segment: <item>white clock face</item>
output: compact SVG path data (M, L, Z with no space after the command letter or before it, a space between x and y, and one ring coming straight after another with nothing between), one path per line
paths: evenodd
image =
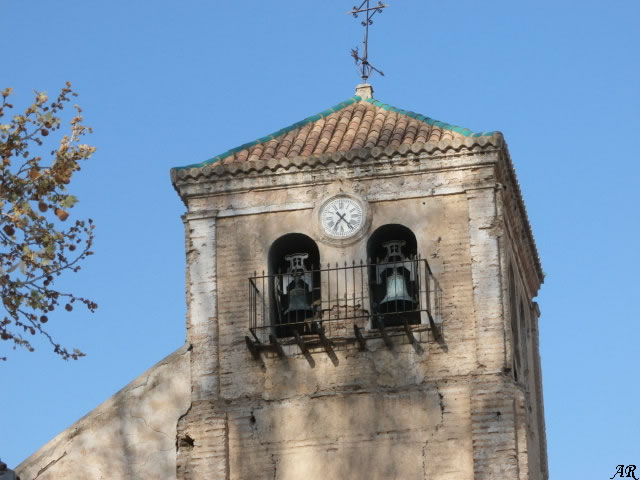
M361 205L354 199L347 197L339 197L330 201L322 207L320 214L322 227L325 233L330 236L336 238L347 238L353 235L359 231L363 224L363 210Z

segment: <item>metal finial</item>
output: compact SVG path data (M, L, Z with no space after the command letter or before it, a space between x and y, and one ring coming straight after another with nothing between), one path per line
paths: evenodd
M373 7L370 7L370 0L364 0L359 7L355 6L347 14L353 15L354 18L358 18L359 13L364 13L366 18L360 23L365 27L365 31L363 43L363 53L361 57L357 47L351 50L351 54L360 70L363 83L367 83L367 79L371 76L372 72L376 72L384 77L384 73L376 68L368 62L368 35L369 25L373 24L372 18L377 13L382 13L383 9L389 6L379 1L377 5Z

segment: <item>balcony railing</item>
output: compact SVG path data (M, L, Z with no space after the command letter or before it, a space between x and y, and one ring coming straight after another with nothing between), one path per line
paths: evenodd
M283 354L281 345L298 344L304 353L306 344L315 343L327 347L335 340L356 341L363 350L369 338L382 337L391 348L389 337L395 335L408 335L410 342L414 340L412 332L416 330L431 330L436 337L440 335L442 292L437 281L433 275L427 260L419 257L393 262L363 262L315 268L294 273L256 274L249 278L249 328L251 335L246 337L247 345L257 359L260 349L269 349Z

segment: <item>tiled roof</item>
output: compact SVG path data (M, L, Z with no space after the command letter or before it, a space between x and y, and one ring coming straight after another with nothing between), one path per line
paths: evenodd
M467 129L435 120L420 114L395 108L370 98L365 99L355 96L331 108L264 137L227 151L204 162L179 168L198 168L217 163L226 164L239 162L313 156L326 153L343 152L365 148L374 148L398 147L404 144L427 143L492 135L493 132L475 133Z

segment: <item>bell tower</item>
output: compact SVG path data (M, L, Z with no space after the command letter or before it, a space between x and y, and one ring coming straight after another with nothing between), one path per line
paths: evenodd
M544 278L507 145L499 132L475 132L374 100L371 85L362 84L353 97L315 115L201 163L171 170L172 182L188 210L184 216L187 264L187 335L191 350L191 409L178 421L178 479L373 480L542 480L548 478L538 339L538 305L533 301Z

